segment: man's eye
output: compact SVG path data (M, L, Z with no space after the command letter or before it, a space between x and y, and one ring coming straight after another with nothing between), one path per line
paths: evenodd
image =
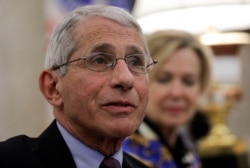
M89 63L94 64L98 64L99 65L101 64L104 65L102 64L106 65L110 63L111 61L112 63L112 60L106 56L95 56L91 58L90 57Z
M146 61L142 60L144 59L138 56L130 56L126 58L126 61L129 66L145 66L144 63Z

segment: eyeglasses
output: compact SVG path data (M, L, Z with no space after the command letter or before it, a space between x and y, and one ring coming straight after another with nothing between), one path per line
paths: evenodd
M62 64L61 65L57 65L52 67L52 70L55 70L70 63L82 60L84 60L84 65L89 69L94 71L101 72L109 71L113 70L118 60L124 60L126 63L130 71L138 73L148 73L152 71L153 67L153 65L157 63L157 61L152 59L151 57L143 54L137 54L129 55L124 58L117 58L111 54L99 52L93 52L83 57L80 57Z

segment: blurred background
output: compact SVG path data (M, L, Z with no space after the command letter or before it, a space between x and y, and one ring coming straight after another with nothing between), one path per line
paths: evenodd
M51 122L53 118L50 106L46 103L39 90L38 85L38 76L43 67L47 42L50 34L57 22L68 12L79 6L98 3L107 4L123 7L134 15L143 29L145 36L158 30L169 29L179 29L188 31L198 35L204 44L210 46L215 56L213 60L213 78L216 84L231 86L228 95L233 89L237 102L227 111L226 120L226 124L232 133L243 140L246 144L246 148L249 153L250 149L250 61L250 39L249 35L250 31L250 0L152 0L62 0L44 0L40 1L28 0L0 0L0 110L0 140L4 140L9 137L19 134L27 134L31 136L37 136Z

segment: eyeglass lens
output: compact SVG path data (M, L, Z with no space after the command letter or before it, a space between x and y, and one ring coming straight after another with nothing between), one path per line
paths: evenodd
M86 60L86 65L89 69L97 71L106 71L111 70L115 67L116 63L119 59L124 59L129 69L134 72L142 73L146 73L151 70L151 67L153 67L148 65L152 64L153 66L153 62L151 58L142 54L138 54L126 56L125 58L115 58L113 55L105 53L93 53L93 55L90 55L85 58Z

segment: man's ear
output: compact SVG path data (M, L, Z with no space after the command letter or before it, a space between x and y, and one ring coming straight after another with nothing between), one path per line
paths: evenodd
M60 78L56 72L51 70L45 70L41 72L39 79L39 84L40 90L49 103L54 106L58 107L62 105L61 88Z

